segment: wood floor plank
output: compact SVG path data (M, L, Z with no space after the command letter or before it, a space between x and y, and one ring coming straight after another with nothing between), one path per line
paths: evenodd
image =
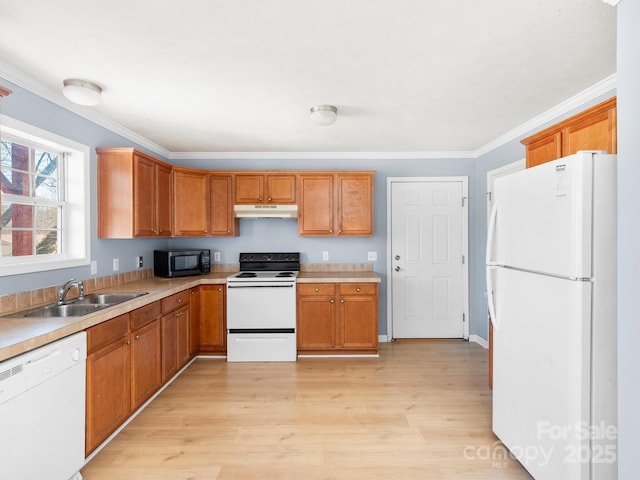
M491 393L487 386L487 352L477 345L457 340L442 341L398 342L380 344L380 358L303 358L294 363L227 363L223 360L198 359L81 470L85 480L141 479L222 480L282 479L328 480L425 479L531 479L518 462L502 455L503 447L491 430Z

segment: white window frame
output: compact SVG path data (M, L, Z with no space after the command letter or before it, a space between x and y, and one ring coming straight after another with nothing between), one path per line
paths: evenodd
M0 136L7 134L16 139L23 139L27 142L34 143L66 153L63 168L65 196L65 204L63 208L61 221L62 225L61 242L62 250L60 254L10 257L0 257L0 276L40 272L57 269L89 265L90 261L90 217L89 184L90 147L4 115L0 115Z

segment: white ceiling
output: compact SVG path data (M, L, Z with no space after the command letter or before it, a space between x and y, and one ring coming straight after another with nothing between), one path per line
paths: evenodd
M103 103L92 110L171 152L439 152L474 151L570 97L615 73L616 9L600 0L189 0L55 0L0 0L0 61L32 78L58 96L65 78L86 78L104 86ZM338 121L330 127L317 126L309 121L309 107L327 102L338 107Z

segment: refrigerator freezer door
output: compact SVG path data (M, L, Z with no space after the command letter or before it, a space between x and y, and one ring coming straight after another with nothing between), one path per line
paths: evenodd
M493 431L537 480L589 480L589 462L582 457L590 451L589 439L581 435L581 426L590 426L590 343L591 339L590 310L591 282L574 281L500 268L492 269L493 282L496 288L496 313L500 319L499 328L494 328L493 347Z
M593 154L578 154L541 165L497 179L495 183L494 194L496 214L493 251L489 254L491 263L566 277L587 278L592 276L591 262L592 190Z

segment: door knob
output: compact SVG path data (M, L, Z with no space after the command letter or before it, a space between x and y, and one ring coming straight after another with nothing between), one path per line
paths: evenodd
M398 266L396 266L394 270L397 272L400 271L400 267Z
M395 260L400 260L400 256L399 255L395 255Z

